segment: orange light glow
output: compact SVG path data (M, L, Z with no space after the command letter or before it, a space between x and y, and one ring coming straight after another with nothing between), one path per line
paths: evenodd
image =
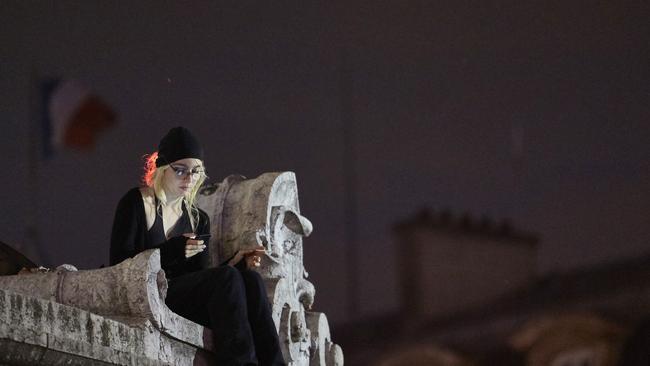
M156 162L158 155L157 151L149 155L144 155L145 164L143 169L144 173L142 177L142 183L146 186L151 187L153 183L153 175L156 169Z

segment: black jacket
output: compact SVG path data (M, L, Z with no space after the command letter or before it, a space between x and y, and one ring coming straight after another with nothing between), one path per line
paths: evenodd
M151 243L149 238L143 200L139 188L133 188L126 193L119 202L116 211L111 235L110 256L110 265L114 265L147 249L159 248L161 256L161 266L165 270L167 278L171 278L208 267L209 256L207 245L204 251L189 258L185 258L185 245L187 238L183 236L177 236L160 243ZM196 234L210 234L210 219L205 212L199 209L199 221Z

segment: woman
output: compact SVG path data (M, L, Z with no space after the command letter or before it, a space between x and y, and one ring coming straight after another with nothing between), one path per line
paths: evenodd
M160 142L158 151L148 158L143 179L143 187L131 189L119 202L116 212L111 236L110 263L114 265L147 249L160 248L161 265L169 282L166 303L171 311L212 329L214 336L217 365L284 365L274 324L263 281L257 272L250 270L260 264L263 247L239 252L224 264L214 268L208 268L208 247L197 236L211 233L208 215L195 205L196 194L206 177L203 162L203 150L195 137L185 128L177 127L170 130Z

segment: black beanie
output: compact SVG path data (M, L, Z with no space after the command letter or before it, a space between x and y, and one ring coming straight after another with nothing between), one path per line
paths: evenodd
M203 150L197 139L193 136L189 130L183 127L174 127L161 140L158 147L158 157L156 161L156 167L158 167L169 164L181 159L192 158L203 160Z

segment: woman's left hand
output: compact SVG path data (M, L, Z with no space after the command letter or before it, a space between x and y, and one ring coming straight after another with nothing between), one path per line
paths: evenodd
M241 250L236 253L234 257L228 262L229 265L234 266L238 263L243 259L246 261L246 267L250 269L250 268L259 267L261 263L261 256L265 251L263 246L259 246L253 249Z

